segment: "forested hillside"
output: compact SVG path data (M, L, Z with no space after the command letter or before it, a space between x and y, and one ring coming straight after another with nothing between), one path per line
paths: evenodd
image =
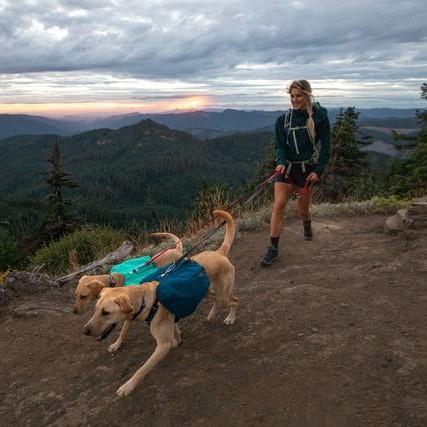
M139 227L148 226L162 218L183 218L203 185L226 184L232 188L236 188L246 183L253 175L264 154L265 147L271 140L271 135L267 133L229 136L207 141L202 141L186 133L173 130L149 120L145 120L135 125L124 127L118 130L100 129L62 138L52 135L15 137L0 141L1 158L0 163L3 175L0 185L1 199L0 218L13 221L15 216L14 210L19 208L23 216L22 209L27 202L30 211L34 204L34 199L42 199L48 189L41 175L47 168L46 156L53 144L58 141L65 169L80 186L72 192L77 208L88 222L109 224L118 227Z

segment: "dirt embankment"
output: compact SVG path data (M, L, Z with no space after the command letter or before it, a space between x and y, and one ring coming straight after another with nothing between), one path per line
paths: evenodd
M89 315L78 317L67 311L72 302L71 290L49 291L41 296L15 299L0 313L0 338L2 353L0 364L0 425L113 425L171 426L182 425L215 426L427 426L427 253L426 232L392 235L383 232L384 216L365 216L314 221L315 241L303 242L300 223L292 222L281 240L282 258L267 270L259 268L259 259L268 243L268 230L241 235L234 247L231 256L237 270L237 293L241 302L237 323L229 328L221 324L226 312L210 323L205 320L209 304L204 303L196 314L182 321L183 344L168 355L129 398L117 400L114 393L151 354L155 345L144 322L135 322L128 341L116 355L107 354L108 342L98 343L82 334L82 326ZM28 312L22 304L43 305L43 310Z

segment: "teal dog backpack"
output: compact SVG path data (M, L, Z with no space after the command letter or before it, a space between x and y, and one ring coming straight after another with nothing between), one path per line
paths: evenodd
M155 264L151 263L151 256L142 256L144 257L133 258L126 260L119 264L113 265L109 273L118 273L124 276L125 280L124 282L124 286L134 285L138 285L144 281L145 277L156 273L160 270Z
M159 282L156 293L158 301L177 317L176 319L188 316L194 312L199 304L208 292L210 281L204 268L199 264L189 259L184 259L176 265L172 265L163 267L157 272L146 276L142 282L147 282L155 280Z

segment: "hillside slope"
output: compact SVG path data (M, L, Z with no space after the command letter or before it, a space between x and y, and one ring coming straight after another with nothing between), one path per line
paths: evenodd
M0 183L0 218L13 222L14 213L11 208L18 202L42 199L48 190L41 174L49 169L46 158L54 143L58 141L65 170L70 173L79 186L71 195L75 200L74 204L84 218L91 223L106 224L121 227L132 224L136 230L157 222L161 219L182 219L188 212L198 193L204 184L226 185L235 189L245 184L253 177L258 165L263 159L265 149L272 136L268 134L235 135L203 142L189 134L171 129L147 119L135 125L124 127L117 130L100 129L62 138L52 135L16 137L0 140L0 168L3 173Z
M283 257L269 269L259 268L259 259L268 241L268 230L241 234L233 248L231 257L237 269L237 293L241 302L237 323L229 328L222 324L223 312L211 324L205 320L209 304L204 303L196 314L182 321L183 345L171 352L130 397L123 400L115 400L115 391L141 364L152 352L154 344L144 323L133 325L129 340L115 357L107 353L108 342L98 343L82 334L82 327L88 316L77 317L66 311L72 304L72 290L51 291L36 298L18 298L0 312L0 338L3 350L0 368L0 416L4 425L131 425L170 426L174 425L209 426L347 426L427 426L427 314L426 309L427 233L390 235L383 232L384 216L364 216L314 220L315 241L303 242L300 222L292 221L282 240ZM37 300L53 308L36 317L14 314L14 308L25 303L35 304Z

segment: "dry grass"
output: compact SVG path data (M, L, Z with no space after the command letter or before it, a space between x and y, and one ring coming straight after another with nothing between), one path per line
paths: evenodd
M342 216L378 214L392 215L399 209L406 207L411 201L399 199L395 197L384 198L376 197L370 200L358 202L349 202L337 204L327 203L316 204L312 206L312 214L314 218L326 217L328 218ZM255 231L262 229L269 223L271 212L271 205L269 205L241 213L240 217L236 219L236 223L237 239L239 236L238 232ZM211 228L205 227L194 232L190 232L183 237L184 251L198 244L204 237ZM224 229L221 229L195 250L196 253L202 250L214 250L219 247L223 240L224 236ZM171 247L171 243L167 239L158 243L154 243L147 246L140 245L138 253L151 256L160 251L166 248ZM296 200L290 200L286 210L286 217L289 219L297 217L297 211Z
M11 273L11 270L7 270L3 272L0 271L0 286L4 284L8 275Z
M395 197L385 198L376 197L370 200L359 202L350 202L338 204L325 203L312 205L312 213L314 218L359 215L380 214L392 215L399 209L404 208L409 204L409 200L402 200ZM221 244L224 237L224 229L220 230L203 243L198 245L216 223L204 221L205 226L201 228L202 220L197 228L195 228L196 222L193 218L187 231L183 233L183 224L170 222L161 224L158 231L169 231L183 238L184 252L197 245L194 251L189 254L192 255L203 250L216 250ZM236 215L236 226L237 238L239 238L239 232L255 231L265 228L270 221L271 209L271 201L266 205L241 212ZM142 234L133 239L135 250L133 256L147 255L152 256L163 250L173 246L172 242L168 239L149 238L148 234ZM64 254L66 259L64 269L69 268L74 271L81 262L75 248L77 243L73 241ZM288 220L297 217L296 200L290 200L286 210L286 216ZM8 272L0 273L0 283L4 280ZM53 247L49 253L49 260L52 254ZM54 266L58 268L58 260Z
M381 214L389 215L394 214L398 210L407 207L411 201L407 200L404 200L393 197L386 198L384 197L375 197L369 200L357 202L348 202L337 204L325 203L314 205L312 210L313 216L323 217L344 216L358 215Z

